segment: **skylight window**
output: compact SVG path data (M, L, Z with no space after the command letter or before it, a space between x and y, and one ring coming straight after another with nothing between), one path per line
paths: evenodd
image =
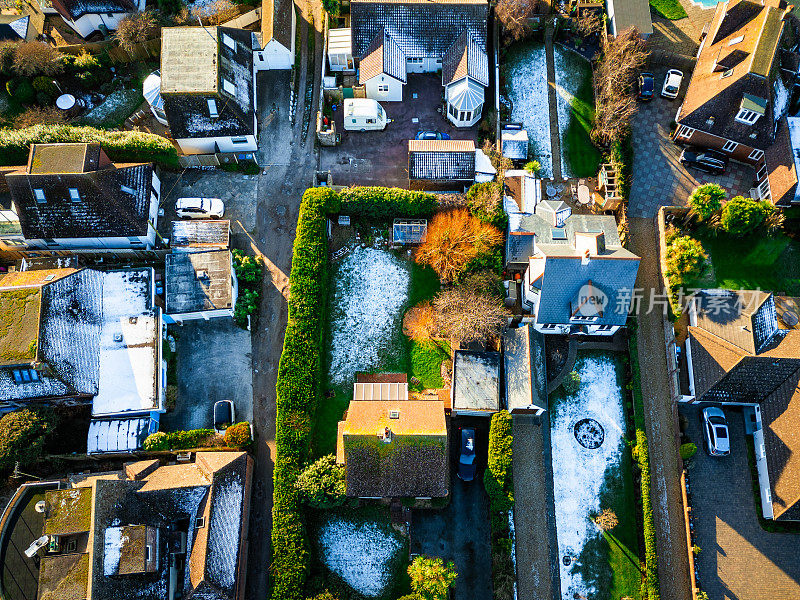
M131 195L135 195L136 191L132 188L124 185L121 185L121 191L122 191Z
M733 73L733 69L727 69L722 73L721 78L726 78L732 75Z
M234 95L235 95L236 91L236 86L231 82L225 79L223 79L223 90L229 94Z
M235 50L236 48L234 40L229 36L228 35L223 33L222 38L223 44L230 48L231 50Z
M745 36L741 35L731 39L728 44L729 46L737 44L743 41L744 37Z
M77 188L69 188L69 192L70 198L73 202L77 202L81 201L81 197L79 192Z
M567 240L567 235L565 229L556 228L552 228L551 233L553 240Z
M34 194L36 199L38 203L45 203L46 201L43 189L34 189Z
M215 118L219 116L216 101L215 99L208 99L207 101L209 112L210 117Z

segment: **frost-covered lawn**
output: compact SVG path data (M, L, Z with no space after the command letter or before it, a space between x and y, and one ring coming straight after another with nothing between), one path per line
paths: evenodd
M544 44L537 41L529 41L514 45L505 57L504 66L506 89L513 106L509 120L523 123L528 134L531 147L528 158L538 160L542 167L540 173L541 177L552 177L553 169L550 135L549 107L548 100L546 58Z
M550 412L555 511L562 598L568 600L579 597L589 600L606 600L610 598L640 598L640 578L635 514L636 506L630 472L630 453L625 442L624 398L621 383L621 367L615 355L603 352L585 352L579 354L575 367L581 378L580 388L576 394L566 395L561 388L551 396ZM602 444L592 450L578 443L575 434L576 423L589 418L600 424L604 433ZM603 533L592 521L591 516L607 508L613 509L620 523L609 532ZM570 565L564 565L564 556L570 557Z
M592 75L590 63L579 55L556 44L554 50L558 116L560 132L562 174L566 177L588 177L597 175L600 159L600 153L592 143L589 136L594 118L594 96L592 86Z
M388 516L375 514L373 508L319 512L312 516L312 537L319 565L325 567L321 577L330 585L330 574L363 596L370 598L397 598L396 591L402 589L407 585L405 571L408 554L407 540L392 529L388 522Z
M117 126L124 122L141 104L144 100L141 89L134 89L124 88L113 92L102 102L81 117L80 122L88 125L99 126Z

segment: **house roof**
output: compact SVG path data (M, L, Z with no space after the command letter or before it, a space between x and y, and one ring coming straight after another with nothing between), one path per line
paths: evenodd
M91 488L82 487L46 491L45 500L47 507L44 529L44 535L64 535L91 531L92 492Z
M350 404L344 421L339 423L338 445L345 463L347 495L353 497L442 497L447 495L448 466L448 444L443 402L437 400L433 401L398 400L378 401L362 400ZM390 434L386 442L377 435L384 435L386 427Z
M464 350L456 350L454 356L452 382L453 410L460 410L494 412L500 411L500 353L494 352L483 352Z
M219 87L219 62L218 49L220 45L218 27L164 27L162 31L161 66L161 94L185 93L216 94Z
M233 285L232 281L231 252L226 249L200 252L182 252L172 253L166 256L166 314L179 314L233 308Z
M485 87L489 85L488 57L482 46L477 42L465 28L446 52L443 59L442 74L442 84L446 86L465 77L470 77Z
M72 553L68 554L46 555L42 556L39 568L39 574L37 596L38 600L85 600L88 596L89 566L89 553Z
M29 30L30 16L28 15L23 16L17 15L0 15L0 41L5 41L9 40L13 41L26 40Z
M136 5L129 0L50 0L54 9L69 20L75 20L87 14L115 14L132 12L136 12Z
M618 34L631 27L636 28L640 34L647 35L651 34L653 30L652 22L649 7L649 3L645 0L613 0L610 4L608 13L613 15L614 33Z
M702 290L693 296L693 312L696 318L696 326L728 342L747 354L755 354L760 353L778 330L774 299L771 293L758 290Z
M355 57L363 58L375 36L383 30L393 38L406 57L420 57L443 58L448 49L463 30L469 31L481 49L485 50L487 25L488 5L484 0L388 0L384 1L364 0L352 0L351 5L351 18L353 53Z
M0 365L16 365L31 364L35 362L37 356L39 333L41 301L40 287L25 287L5 289L3 282L0 279L0 320L4 324L0 328Z
M407 82L406 67L406 57L398 45L384 30L378 33L372 41L359 65L359 83L363 84L373 78L382 74L388 75L403 83Z
M517 160L526 160L528 156L529 142L529 138L526 129L503 129L501 132L501 140L502 156Z
M473 140L408 140L409 178L413 180L446 181L472 181L475 176L475 146Z
M544 356L544 342L542 334L538 332L529 323L516 328L507 328L503 334L503 350L505 385L505 394L507 409L511 412L535 407L547 409L547 393L546 366Z
M779 76L773 76L773 65L783 30L783 22L786 6L782 0L767 0L762 4L748 0L733 1L726 3L719 3L697 60L678 119L681 124L752 147L765 149L773 142L776 122L788 107L788 94ZM764 115L753 124L740 123L734 119L742 105Z
M211 220L185 219L172 221L171 227L170 246L174 249L189 251L195 251L207 249L223 249L228 247L230 234L230 220Z
M779 121L775 142L765 151L765 157L768 173L771 198L776 205L783 206L800 201L800 194L798 194L798 172L800 172L800 118L794 117L784 118Z
M278 42L287 49L291 51L293 42L292 19L292 13L295 9L294 4L291 0L262 0L261 23L262 45L266 46L270 41L274 40Z
M5 177L18 212L23 235L28 239L48 239L144 236L148 234L153 170L152 164L113 165L97 144L33 144L30 150L28 168L7 173Z

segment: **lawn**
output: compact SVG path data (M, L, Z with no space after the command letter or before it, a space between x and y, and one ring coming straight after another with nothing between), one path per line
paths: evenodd
M581 377L581 386L575 394L567 395L561 387L550 397L551 435L557 537L562 598L582 597L589 600L627 597L635 599L641 598L635 494L631 477L631 456L626 442L622 377L623 371L618 354L594 351L579 353L575 368ZM618 525L605 533L593 521L591 516L610 508L618 518ZM584 445L579 443L576 434L581 431L582 422L590 429ZM571 563L564 565L564 557L569 557ZM602 428L602 436L598 435L597 424Z
M696 283L696 287L706 287L732 289L759 289L782 292L792 295L800 295L800 242L781 233L774 236L758 235L743 239L728 236L721 232L717 236L694 234L702 243L712 262L713 271Z
M129 116L134 113L144 100L141 85L136 89L122 88L111 93L99 104L80 118L78 122L81 124L104 128L120 127Z
M315 455L324 455L335 451L337 425L352 398L354 380L356 372L400 372L420 380L420 385L410 387L417 390L441 387L440 364L448 355L449 348L415 344L402 333L402 318L407 309L424 300L431 298L441 287L434 270L412 263L404 254L378 247L361 247L356 245L348 255L331 266L328 304L330 317L327 328L325 361L327 389L324 399L317 411L313 445Z
M559 126L561 130L561 148L562 172L564 176L579 177L597 176L601 157L600 151L591 143L590 135L594 119L595 109L594 95L592 85L592 72L590 63L576 53L557 45L554 49Z
M672 20L679 20L685 18L688 16L685 10L678 0L650 0L650 6L658 13L665 18Z

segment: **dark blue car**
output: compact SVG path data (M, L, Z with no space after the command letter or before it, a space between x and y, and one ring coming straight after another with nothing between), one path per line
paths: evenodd
M476 472L475 455L475 430L471 428L461 429L461 451L459 461L458 473L457 474L459 478L466 482L473 481Z

